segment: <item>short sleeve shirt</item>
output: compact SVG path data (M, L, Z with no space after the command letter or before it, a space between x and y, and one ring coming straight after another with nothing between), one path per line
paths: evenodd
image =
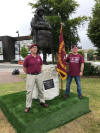
M24 60L23 67L26 67L27 69L27 73L37 73L41 72L41 66L43 63L43 62L40 56L39 55L35 55L37 56L35 57L30 54L30 55L27 56Z
M81 63L84 63L84 59L82 55L78 54L77 55L71 54L69 54L66 60L69 64L69 68L68 73L70 76L79 76L80 74L80 69Z

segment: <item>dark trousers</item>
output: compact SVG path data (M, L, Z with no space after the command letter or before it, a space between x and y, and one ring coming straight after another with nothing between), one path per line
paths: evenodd
M81 85L80 80L80 76L70 76L68 75L67 79L66 90L66 94L68 94L69 96L70 92L70 86L73 78L74 78L77 86L77 92L80 97L82 94Z

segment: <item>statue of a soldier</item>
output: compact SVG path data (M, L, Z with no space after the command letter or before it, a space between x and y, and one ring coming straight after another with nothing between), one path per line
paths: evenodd
M39 6L36 10L34 17L32 18L31 25L31 34L33 38L33 42L37 44L39 48L41 48L43 51L43 55L45 55L43 60L44 60L45 63L46 59L46 51L51 50L52 44L52 40L51 27L49 23L45 20L44 13L44 8L41 6Z

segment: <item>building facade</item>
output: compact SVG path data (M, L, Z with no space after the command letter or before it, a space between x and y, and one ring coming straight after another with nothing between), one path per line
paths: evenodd
M33 41L31 40L30 36L26 36L16 37L5 36L1 36L0 39L0 54L1 58L0 59L6 62L11 62L11 61L16 59L16 55L17 57L19 55L20 58L20 53L21 48L24 44L27 45Z

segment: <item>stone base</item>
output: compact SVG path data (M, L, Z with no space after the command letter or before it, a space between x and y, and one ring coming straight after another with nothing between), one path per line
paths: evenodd
M45 100L49 100L53 99L57 96L59 95L59 84L58 73L56 71L56 67L53 65L48 65L48 66L42 69L43 79L40 79L44 81L47 80L53 79L54 83L54 88L52 88L45 90L44 86L43 84L44 92ZM38 99L38 91L36 90L38 90L36 86L35 85L32 98L34 99Z

